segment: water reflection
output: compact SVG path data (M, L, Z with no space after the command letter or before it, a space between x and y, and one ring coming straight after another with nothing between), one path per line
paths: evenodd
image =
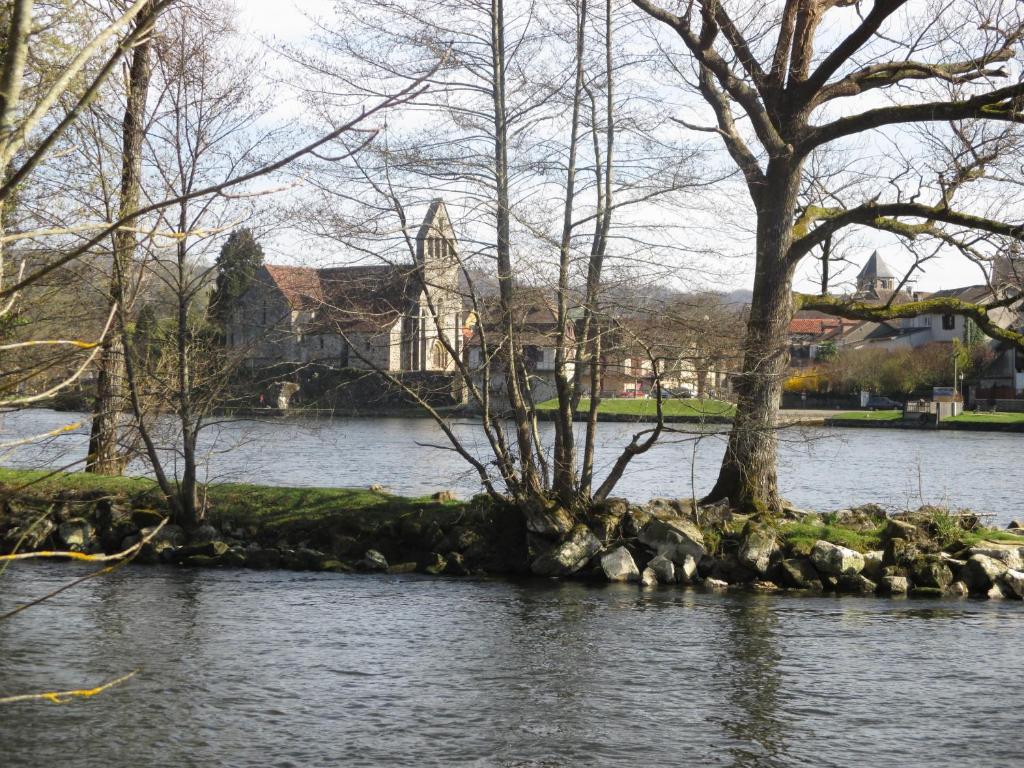
M779 759L785 755L787 744L786 726L779 717L779 690L783 682L779 666L780 652L776 637L778 630L778 600L762 596L738 596L728 602L724 611L725 637L721 645L720 682L728 690L729 714L720 724L732 738L727 750L733 759L731 765L737 768L759 768L779 765Z

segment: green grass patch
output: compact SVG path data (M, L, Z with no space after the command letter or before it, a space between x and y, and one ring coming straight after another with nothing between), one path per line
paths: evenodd
M943 423L955 422L966 423L989 424L1024 424L1024 413L988 413L964 412L957 416L943 419Z
M877 527L862 531L817 521L799 521L784 523L779 530L780 536L796 555L809 555L815 543L821 539L863 553L881 548L881 534L885 527L885 523L881 523Z
M728 402L709 399L673 399L663 399L663 414L669 417L724 417L731 418L735 412L735 406ZM656 399L632 398L606 398L601 400L598 411L599 414L618 415L655 418L657 414L657 403ZM552 399L539 404L537 410L554 410L557 406L557 400ZM587 412L590 407L590 399L581 399L577 412Z
M306 534L322 536L326 532L365 531L374 527L408 518L423 523L432 519L451 521L468 513L471 504L463 501L438 502L428 498L411 498L357 488L313 488L279 487L232 483L210 484L204 488L209 507L208 518L216 527L225 525L257 529L267 534L296 539ZM108 477L84 473L56 473L30 470L0 469L0 490L34 497L47 498L62 492L114 497L140 507L165 508L157 484L151 479L135 477Z
M902 419L903 413L899 410L885 410L881 411L860 411L839 413L828 418L838 420L865 421L897 421Z

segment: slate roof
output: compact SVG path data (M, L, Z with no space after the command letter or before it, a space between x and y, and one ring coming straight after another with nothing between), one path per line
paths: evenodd
M876 250L871 255L858 275L858 281L869 279L884 278L896 279L896 275Z
M311 329L315 332L318 325L321 330L378 331L391 327L418 297L418 281L414 279L415 266L409 265L383 265L336 267L319 269L276 265L264 265L274 285L279 289L292 309L316 313L315 324Z

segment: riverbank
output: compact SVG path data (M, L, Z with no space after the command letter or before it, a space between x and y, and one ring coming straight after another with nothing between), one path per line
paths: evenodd
M941 595L1020 598L1024 595L1024 540L1018 523L1008 532L984 528L976 515L928 507L891 516L875 505L823 514L789 508L779 519L758 523L721 505L696 507L687 499L654 499L642 507L617 498L596 506L582 520L555 506L531 516L483 497L460 502L445 492L422 498L395 497L378 489L279 488L226 483L209 487L207 523L192 532L166 523L139 551L136 562L177 564L182 566L352 572L423 573L433 575L527 575L700 588L932 596ZM152 481L140 478L103 478L80 474L63 475L0 469L0 548L4 553L61 549L83 554L114 554L150 536L164 520L161 500Z
M904 420L902 411L866 411L840 413L824 420L824 425L835 427L870 428L947 430L1004 432L1015 432L1024 433L1024 413L1003 413L965 412L957 416L944 419L937 424L932 420Z

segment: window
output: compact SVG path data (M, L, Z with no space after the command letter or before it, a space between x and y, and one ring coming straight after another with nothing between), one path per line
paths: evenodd
M954 330L956 326L956 320L955 315L951 314L946 314L942 316L942 330Z
M447 352L440 341L435 341L432 348L431 361L432 368L442 370L446 368L448 363Z

